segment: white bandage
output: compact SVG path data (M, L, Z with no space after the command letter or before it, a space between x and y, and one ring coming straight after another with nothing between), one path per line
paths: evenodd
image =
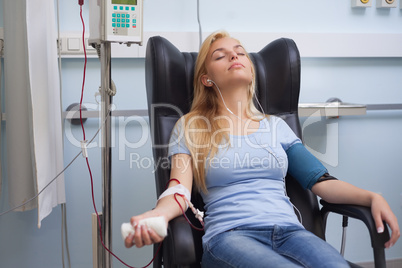
M165 220L162 216L158 216L160 217L152 217L143 219L139 221L138 225L140 226L144 225L154 230L158 235L162 237L166 237L167 235L167 224ZM135 232L135 230L131 223L123 223L121 227L121 231L123 239L124 240L126 239L128 235L136 233Z
M186 199L190 202L191 198L191 195L188 189L184 186L180 184L174 186L169 188L162 193L159 197L158 200L159 200L169 195L179 194L184 195ZM187 207L188 207L187 201L186 203Z

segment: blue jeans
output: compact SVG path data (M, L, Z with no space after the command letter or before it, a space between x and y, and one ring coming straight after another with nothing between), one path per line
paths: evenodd
M284 227L276 226L265 228L238 228L216 235L204 244L204 252L202 260L202 267L206 268L241 267L265 268L270 267L278 268L279 267L329 267L340 268L349 266L342 256L329 244L303 228L295 226Z

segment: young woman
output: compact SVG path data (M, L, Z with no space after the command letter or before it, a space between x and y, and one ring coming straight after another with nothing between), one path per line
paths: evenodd
M194 186L201 193L206 208L205 229L203 240L204 253L201 266L206 267L348 267L347 263L332 246L304 229L297 217L284 189L284 178L287 172L298 171L297 178L303 187L311 189L315 194L331 203L343 203L370 206L379 232L385 230L382 221L388 222L393 234L384 247L391 247L399 238L400 232L397 220L384 198L377 194L353 186L338 180L326 180L327 170L303 146L301 142L283 120L277 117L265 115L257 110L253 103L255 78L253 65L247 53L239 41L230 37L226 32L216 32L209 36L203 43L196 62L194 82L194 98L191 111L178 122L172 134L169 155L171 159L171 178L177 179L170 182L169 188L175 187L179 182L189 193ZM136 229L135 235L128 236L125 241L126 247L148 245L164 240L152 230L137 224L141 219L162 215L167 222L183 213L172 194L159 199L155 209L131 218L131 222ZM302 166L288 165L291 159L304 159ZM184 199L178 198L182 207L187 207Z

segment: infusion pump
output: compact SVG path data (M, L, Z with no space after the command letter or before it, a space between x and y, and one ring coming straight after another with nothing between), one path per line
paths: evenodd
M143 0L90 0L89 13L89 19L90 23L89 32L89 37L88 44L95 43L99 44L102 42L114 42L130 44L134 43L142 45L143 39Z

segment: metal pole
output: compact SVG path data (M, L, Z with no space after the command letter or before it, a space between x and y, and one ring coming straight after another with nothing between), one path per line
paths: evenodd
M344 256L346 241L346 233L348 225L348 218L347 216L343 216L342 225L343 228L342 233L341 247L340 252L341 256Z
M111 83L111 42L102 42L101 45L101 122L105 122L102 132L102 187L103 191L102 200L103 215L102 226L102 234L104 245L111 250L111 228L112 230L111 221L111 162L112 158L111 151L111 116L106 121L112 102L112 97L107 93ZM105 249L104 254L103 267L109 268L112 267L111 256Z

